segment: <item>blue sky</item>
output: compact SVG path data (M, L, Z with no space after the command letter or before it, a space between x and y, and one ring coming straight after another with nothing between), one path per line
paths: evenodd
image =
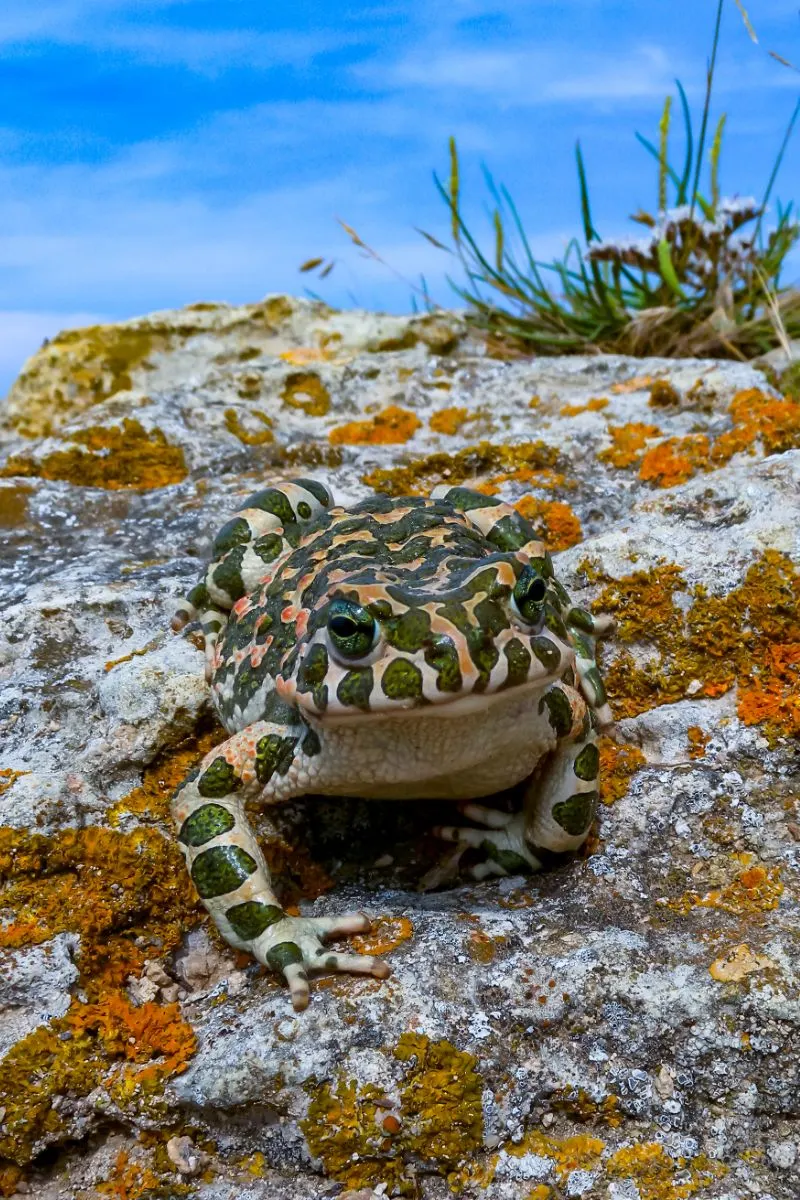
M580 222L572 147L579 137L585 150L596 224L604 237L637 231L625 218L640 205L654 207L654 165L634 139L634 130L654 137L664 96L679 76L699 113L716 0L352 0L345 3L257 0L3 0L0 9L0 395L44 336L88 320L121 318L200 300L254 301L270 291L300 292L311 281L297 273L299 263L314 254L337 258L336 269L317 289L332 304L406 311L409 286L358 253L335 222L342 217L408 279L424 274L435 300L448 302L447 259L413 231L416 224L445 239L449 220L432 184L432 171L447 171L447 138L454 133L461 150L466 213L480 228L487 199L479 171L482 160L513 193L536 251L546 258L559 253ZM800 77L769 58L768 48L800 62L800 16L791 0L747 0L760 45L751 44L733 1L727 0L715 108L729 113L722 167L723 193L760 194L798 93ZM783 200L799 198L800 140L794 140L776 189Z

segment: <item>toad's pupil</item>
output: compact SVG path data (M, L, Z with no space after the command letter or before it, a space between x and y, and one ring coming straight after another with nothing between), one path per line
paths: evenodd
M353 636L358 630L358 626L354 620L348 617L342 616L337 616L332 618L329 623L329 627L332 633L338 637L343 638L348 638Z
M527 599L531 602L536 603L540 603L544 600L546 593L546 585L543 579L536 579L530 585L527 590Z

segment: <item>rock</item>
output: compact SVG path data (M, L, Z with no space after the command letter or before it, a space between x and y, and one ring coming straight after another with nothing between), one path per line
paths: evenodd
M405 318L331 311L318 304L272 296L257 306L206 305L59 336L30 361L12 391L1 436L0 516L5 528L3 640L0 644L0 1006L1 1185L59 1200L93 1189L132 1195L174 1187L179 1166L204 1200L369 1196L528 1198L797 1197L798 1039L798 582L800 511L800 409L748 364L602 357L503 361L488 357L457 313ZM578 602L613 610L619 627L602 656L617 725L602 745L604 806L585 856L545 874L420 894L414 888L431 863L430 806L307 799L262 817L261 833L286 848L280 886L308 914L364 907L379 920L363 945L379 947L395 969L390 981L320 980L307 1013L295 1015L276 979L222 945L199 910L167 819L169 795L220 735L209 708L200 650L168 629L176 599L193 584L214 532L243 496L277 473L319 473L345 503L379 490L424 493L437 483L478 480L529 514L557 552L557 571Z

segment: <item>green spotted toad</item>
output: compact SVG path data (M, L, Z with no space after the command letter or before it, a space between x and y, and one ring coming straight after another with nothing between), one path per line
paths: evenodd
M554 856L578 849L590 830L598 797L597 730L612 719L595 661L595 637L607 633L613 622L573 606L532 526L510 506L459 486L436 488L429 499L374 497L349 508L335 507L329 490L316 480L299 479L264 489L251 497L215 538L211 564L172 620L174 630L200 619L213 701L228 736L185 781L173 801L178 834L194 884L225 939L285 976L295 1010L307 1007L309 970L346 971L387 978L390 968L378 958L331 949L323 943L370 928L364 914L309 918L287 915L271 888L269 868L245 815L245 799L271 804L307 793L375 798L452 799L471 825L438 827L438 836L455 844L453 863L471 846L486 856L471 869L475 878L537 870ZM512 816L474 802L527 780L522 811Z

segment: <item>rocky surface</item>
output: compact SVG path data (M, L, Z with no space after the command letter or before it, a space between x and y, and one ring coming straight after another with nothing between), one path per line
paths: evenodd
M492 1200L683 1200L687 1197L792 1200L800 1193L800 926L798 922L800 670L800 403L747 364L598 357L506 361L488 356L456 314L382 318L274 296L247 308L207 305L60 336L33 358L10 393L2 432L3 618L0 642L0 1195L250 1198L487 1196ZM617 724L603 744L604 808L582 859L544 875L420 894L414 886L434 857L431 806L302 800L262 823L287 900L314 914L364 906L378 920L361 945L388 955L392 980L320 979L307 1013L295 1015L276 980L219 942L199 909L165 819L170 793L220 733L209 710L200 650L167 630L175 600L194 580L214 532L243 496L277 473L319 473L345 503L377 490L424 493L441 480L469 480L521 505L557 551L557 571L579 601L615 612L620 626L602 656Z

